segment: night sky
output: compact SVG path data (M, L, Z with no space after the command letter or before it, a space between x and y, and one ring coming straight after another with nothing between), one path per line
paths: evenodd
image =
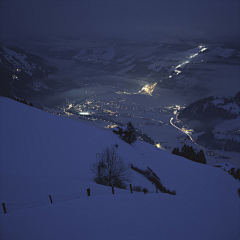
M206 39L215 41L219 41L227 39L240 39L240 0L167 0L152 1L150 0L124 1L117 0L105 1L57 0L35 0L27 1L19 0L15 1L11 0L1 0L0 4L1 10L0 15L1 29L0 27L1 40L26 38L29 39L42 38L46 39L54 37L75 38L121 39L146 42L153 41L163 41L167 39L182 39L191 38Z

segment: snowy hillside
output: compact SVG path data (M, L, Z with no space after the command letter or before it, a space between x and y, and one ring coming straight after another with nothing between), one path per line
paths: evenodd
M193 120L199 120L206 123L210 124L214 121L215 121L219 118L225 120L230 119L234 119L238 117L240 113L240 106L238 98L239 93L238 93L233 97L227 97L229 98L223 97L222 98L216 97L210 97L202 99L196 102L192 103L187 107L179 114L179 118L182 119L187 118Z
M18 239L150 239L240 239L240 219L239 197L237 191L240 185L232 176L220 169L205 165L196 163L158 149L151 145L140 141L135 142L132 146L124 142L116 135L110 131L106 131L33 108L6 98L0 97L0 125L1 193L0 197L1 203L12 204L23 204L33 202L45 198L50 194L54 196L65 196L77 193L83 192L82 196L73 200L58 202L54 202L53 196L53 204L44 205L34 208L8 211L7 214L0 213L1 224L0 238L9 240ZM156 192L155 187L138 173L133 172L131 184L148 188L150 193L146 194L134 192L132 195L129 190L116 189L113 196L109 187L98 185L92 182L91 164L95 161L97 155L107 146L112 146L118 143L118 153L123 157L124 161L145 170L148 166L159 176L163 185L171 190L176 190L176 196ZM87 188L91 188L91 196L87 197L85 193Z
M191 104L182 111L179 115L179 119L181 119L184 123L188 123L194 130L199 131L204 131L205 133L197 137L197 141L201 144L208 148L222 150L227 151L231 151L240 152L240 124L239 120L240 110L240 106L239 99L240 93L238 93L233 97L223 97L221 98L217 97L213 97L205 98ZM198 121L198 124L195 123Z
M28 53L17 47L12 47L0 46L0 74L1 78L0 87L0 94L4 96L11 97L24 98L29 100L38 97L40 97L57 92L61 88L71 88L76 87L76 84L72 84L72 82L68 82L68 86L67 87L64 81L59 81L59 79L51 77L50 75L55 73L59 70L53 66L49 66L49 63L41 57Z
M111 64L112 69L104 69L104 72L115 71L116 65L118 70L115 75L125 75L123 74L141 70L138 68L145 68L148 74L145 76L151 76L159 72L164 69L169 73L173 72L172 75L174 75L174 71L177 75L182 72L176 69L183 68L190 61L185 61L181 65L182 59L186 58L190 60L195 57L201 52L202 52L208 49L203 46L195 47L182 52L174 52L168 53L165 44L160 44L152 47L142 48L139 50L129 54L124 54L120 47L115 44L106 48L86 50L80 50L78 54L72 57L72 59L78 62L94 63L95 64L100 63L105 65L109 65L112 61L116 64ZM169 62L174 60L177 66L169 67ZM129 65L134 62L134 65L128 66ZM164 61L163 58L163 53L164 55Z
M37 71L41 71L42 76L46 77L50 71L49 69L42 69L42 66L40 66L36 64L36 60L40 61L40 58L36 58L34 62L30 61L31 58L33 59L33 55L32 57L27 56L25 52L24 52L19 49L15 49L13 50L4 46L2 48L1 54L4 59L8 62L12 64L14 71L15 69L17 73L23 71L27 74L32 77L36 74Z

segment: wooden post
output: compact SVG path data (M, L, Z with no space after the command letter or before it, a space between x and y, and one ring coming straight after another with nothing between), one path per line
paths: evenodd
M7 214L6 209L5 203L2 203L2 206L5 214L6 212Z
M130 188L131 194L133 192L132 189L132 185L130 183Z
M114 194L114 186L112 186L112 194Z
M49 197L52 204L53 202L50 194Z
M90 188L88 188L87 191L87 195L90 196Z

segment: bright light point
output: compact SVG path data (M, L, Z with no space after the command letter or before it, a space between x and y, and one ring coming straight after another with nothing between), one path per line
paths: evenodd
M190 62L188 61L187 61L183 63L178 65L178 67L177 65L175 69L181 68L183 66L188 63Z
M198 53L195 54L189 57L192 58L198 55Z
M155 86L158 84L156 83L155 83L151 85L148 84L143 87L138 93L140 93L150 95L152 96L152 91L153 93Z
M90 115L90 113L88 112L79 112L79 115Z
M158 148L161 148L161 144L159 143L158 143L154 145Z
M169 77L170 78L172 78L171 74Z
M117 125L110 124L106 126L103 128L112 129L118 126L119 125Z
M206 48L204 48L199 51L202 52L208 49Z

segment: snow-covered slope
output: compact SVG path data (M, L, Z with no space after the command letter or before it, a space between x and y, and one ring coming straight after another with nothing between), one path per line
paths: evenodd
M1 78L0 85L0 94L4 96L11 97L24 98L29 100L33 98L44 96L48 94L52 94L61 88L65 88L66 84L62 81L60 81L56 78L50 76L58 71L57 67L49 66L49 63L41 57L28 53L17 47L12 47L0 46L0 74ZM76 86L71 84L69 81L69 88Z
M238 93L233 97L213 97L205 98L191 104L182 111L179 115L179 119L181 119L184 123L188 123L190 127L197 131L203 131L207 132L197 137L197 142L202 145L210 149L217 149L219 150L240 152L240 123L239 119L240 111L240 104L239 99L240 93ZM198 121L198 124L195 122Z
M99 129L36 109L27 106L6 98L0 98L0 126L1 190L1 202L10 203L26 203L39 200L50 195L64 196L83 191L90 187L93 194L89 197L83 197L73 200L46 205L35 208L12 211L6 214L1 213L1 232L3 239L148 239L239 239L239 197L237 193L238 183L233 177L220 169L196 163L160 150L149 144L138 141L131 146L121 140L112 132ZM130 162L137 167L144 169L148 166L159 176L164 186L172 190L176 190L177 196L160 193L150 193L146 195L139 193L130 194L128 190L116 190L115 195L111 195L111 190L107 187L95 184L91 180L92 176L90 168L96 157L106 146L110 146L118 144L119 153L126 162ZM155 192L155 188L144 178L137 173L133 173L132 184L147 187L150 192Z
M210 97L199 100L193 103L192 103L187 107L179 114L179 119L188 118L194 120L201 120L199 121L210 123L208 122L216 121L217 118L220 118L224 120L230 119L234 119L238 117L240 113L240 108L237 97L237 93L235 97L227 97L229 98L223 97L221 98L217 97Z

